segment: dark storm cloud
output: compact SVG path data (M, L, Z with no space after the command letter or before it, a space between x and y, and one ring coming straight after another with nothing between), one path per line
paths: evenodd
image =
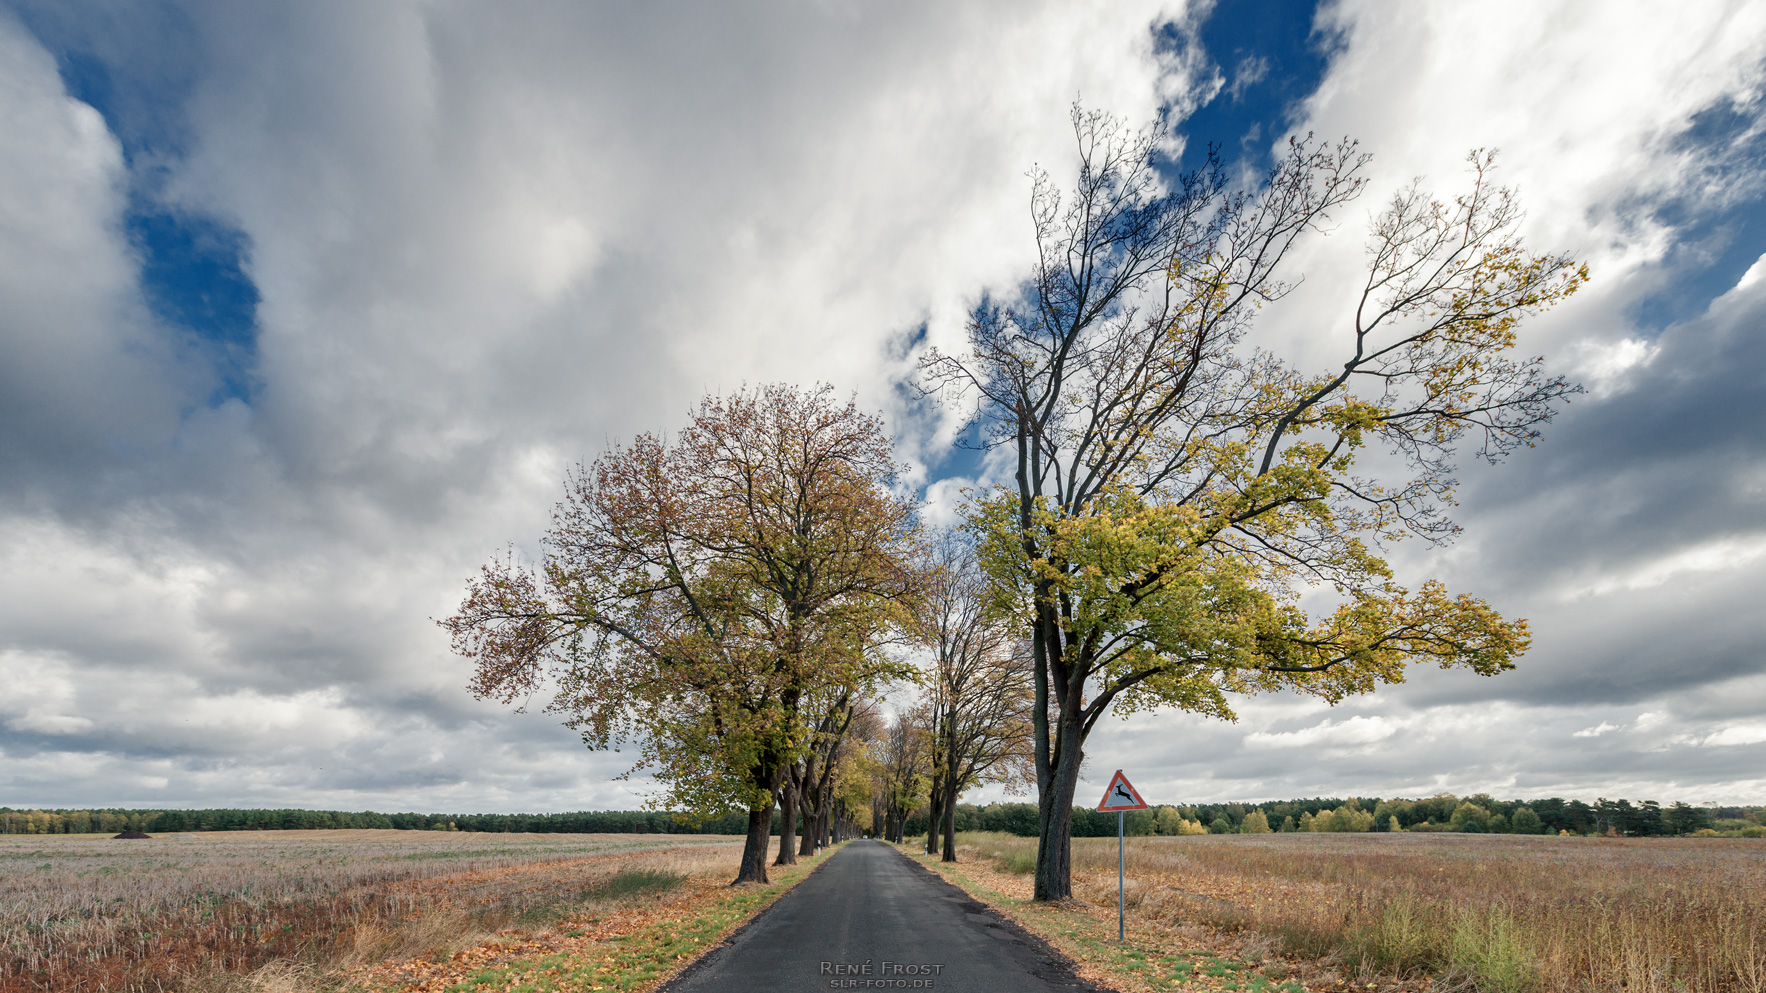
M1469 688L1417 694L1417 701L1465 697L1524 700L1539 704L1631 703L1766 671L1762 621L1756 608L1766 549L1766 387L1757 371L1766 367L1766 284L1755 280L1716 300L1708 313L1664 332L1653 355L1602 394L1578 399L1548 431L1540 446L1496 470L1470 472L1462 518L1476 550L1476 565L1460 571L1461 580L1532 617L1538 634L1535 650L1518 672Z
M1649 362L1628 372L1616 394L1579 399L1549 431L1541 447L1500 475L1488 474L1467 496L1518 537L1503 558L1506 580L1557 584L1568 580L1566 569L1595 565L1604 574L1619 573L1712 537L1766 533L1766 503L1759 488L1766 465L1766 381L1758 372L1766 367L1766 285L1756 281L1717 300L1707 314L1664 331Z

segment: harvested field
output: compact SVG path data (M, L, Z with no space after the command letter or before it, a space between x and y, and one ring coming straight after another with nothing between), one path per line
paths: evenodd
M726 882L733 876L742 841L718 836L646 835L523 835L366 831L219 832L122 841L99 835L0 836L0 993L48 990L154 990L228 986L224 977L271 967L312 975L414 955L446 953L473 945L508 924L541 925L565 914L580 915L655 899L684 883Z
M1759 993L1766 990L1766 842L1749 839L1618 839L1436 834L1299 834L1144 837L1128 839L1128 923L1158 929L1193 923L1272 940L1283 954L1322 959L1341 976L1383 985L1430 976L1442 986L1504 993L1576 991ZM1115 911L1117 854L1115 839L1085 838L1074 840L1075 896ZM1028 896L1035 840L1006 835L959 834L959 854L1019 878L1012 895Z

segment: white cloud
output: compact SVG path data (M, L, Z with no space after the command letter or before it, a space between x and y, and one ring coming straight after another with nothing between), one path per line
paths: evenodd
M951 527L961 523L963 511L968 502L967 492L975 486L974 481L963 477L949 477L930 484L926 490L925 503L921 511L922 519L928 524L935 527Z
M672 430L699 394L767 379L828 380L904 426L904 457L928 465L950 439L950 416L912 408L893 389L907 363L900 336L925 322L930 342L957 344L976 293L1009 286L1029 256L1026 168L1070 168L1065 110L1074 95L1134 118L1229 85L1191 51L1154 52L1148 29L1172 4L998 4L722 10L685 26L644 5L192 7L203 54L183 116L190 155L168 162L170 196L238 224L250 239L249 272L262 294L257 396L206 410L207 372L147 317L121 222L128 178L116 139L60 85L53 58L10 20L0 19L0 458L9 459L0 520L0 675L9 687L1 784L19 802L249 802L448 809L632 806L642 785L610 782L630 756L591 755L550 718L475 703L431 618L449 613L474 567L512 540L531 555L567 465L639 430ZM1468 147L1501 146L1504 180L1521 186L1534 243L1589 256L1596 282L1533 332L1526 347L1564 359L1575 342L1593 382L1612 394L1676 357L1622 318L1675 233L1635 205L1712 179L1669 140L1699 108L1757 85L1764 38L1758 5L1685 9L1510 3L1492 10L1348 0L1327 9L1348 39L1302 127L1362 137L1386 189L1419 173L1450 192ZM1588 613L1556 612L1502 572L1518 528L1478 535L1452 567L1535 619L1536 647L1518 672L1487 683L1463 673L1427 673L1330 717L1312 700L1256 701L1236 726L1167 715L1109 724L1088 751L1170 800L1446 790L1659 795L1685 779L1730 798L1766 797L1756 773L1722 764L1739 749L1638 751L1559 696L1524 706L1487 695L1539 673L1663 713L1662 739L1695 724L1709 744L1742 744L1754 725L1725 713L1682 718L1677 690L1627 689L1659 663L1617 662L1638 638L1616 635L1601 598L1627 593L1626 621L1758 644L1734 617L1761 540L1748 527L1709 531L1582 580ZM1355 267L1368 199L1301 260L1308 283L1270 315L1272 338L1315 350ZM1668 594L1691 577L1709 584L1711 617L1680 612ZM950 520L963 479L928 479L929 518ZM1599 517L1580 502L1549 517L1560 532ZM1748 305L1759 284L1758 263L1723 306Z
M1566 351L1566 367L1574 379L1596 396L1604 396L1623 388L1627 372L1648 364L1660 350L1657 343L1639 338L1628 337L1612 341L1586 339L1574 342Z
M1749 535L1716 539L1670 553L1638 566L1622 571L1607 569L1604 574L1566 590L1561 596L1566 600L1602 596L1618 592L1650 589L1701 574L1720 573L1743 569L1766 555L1766 535Z
M631 806L633 785L610 782L631 757L589 754L553 719L471 701L464 666L428 619L449 614L475 566L513 541L531 555L568 465L640 430L672 431L702 393L765 380L829 381L905 427L904 457L950 425L899 400L900 337L927 321L933 338L951 341L975 292L1013 278L1028 249L1025 170L1037 161L1064 168L1074 94L1138 120L1150 116L1175 62L1154 52L1150 26L1168 5L1146 4L896 4L886 11L706 8L689 23L650 7L534 3L487 10L425 6L194 9L188 101L162 115L179 121L185 157L158 157L170 201L237 225L249 240L248 272L261 294L255 395L208 410L205 376L145 314L136 259L120 234L128 178L118 143L94 110L67 97L50 54L11 20L0 20L0 196L4 360L1 441L37 459L7 481L66 478L51 499L0 501L0 673L15 690L0 710L10 732L0 785L29 802L221 797L279 803L436 807ZM156 52L161 38L106 38L105 53ZM72 452L68 425L112 470Z
M1395 722L1380 716L1356 716L1340 721L1327 719L1315 725L1294 731L1274 732L1253 732L1245 736L1245 745L1249 748L1295 748L1300 747L1321 749L1353 748L1384 741L1398 732L1399 728Z
M1624 725L1617 725L1603 720L1600 724L1582 729L1573 733L1572 737L1581 738L1595 738L1615 730L1621 730Z
M76 460L91 470L116 462L118 449L163 444L176 428L177 409L200 374L176 370L166 342L156 337L136 293L136 264L118 223L128 187L121 151L97 111L65 94L53 59L10 16L0 12L0 302L0 488L15 491L51 483Z
M1347 0L1325 6L1320 20L1346 42L1295 127L1324 137L1353 136L1373 157L1368 194L1340 217L1334 236L1313 241L1296 260L1308 281L1269 316L1296 354L1339 362L1327 332L1342 332L1355 301L1365 222L1397 188L1421 176L1425 188L1446 199L1466 190L1465 154L1474 147L1500 150L1494 181L1517 188L1527 215L1523 235L1535 251L1566 251L1590 265L1593 277L1574 299L1526 328L1522 347L1529 354L1545 354L1559 370L1581 356L1612 361L1626 356L1622 340L1639 337L1626 320L1627 307L1667 278L1653 269L1677 242L1676 231L1653 210L1670 197L1715 205L1734 193L1724 183L1750 183L1750 169L1734 175L1715 173L1701 151L1675 143L1701 109L1758 93L1766 76L1766 15L1757 4L1715 4L1681 10L1671 17L1644 0L1603 5L1598 12L1572 0L1511 0L1474 6Z
M56 714L31 713L7 720L6 726L15 731L40 733L50 735L61 735L90 730L95 726L93 721L87 718L70 715Z
M1766 724L1746 724L1730 726L1707 736L1699 743L1706 747L1735 746L1754 744L1766 742Z

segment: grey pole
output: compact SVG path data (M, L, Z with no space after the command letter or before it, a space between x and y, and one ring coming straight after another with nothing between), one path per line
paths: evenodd
M1123 828L1125 815L1124 811L1119 810L1119 937L1119 941L1124 940L1124 898L1123 893L1124 883Z

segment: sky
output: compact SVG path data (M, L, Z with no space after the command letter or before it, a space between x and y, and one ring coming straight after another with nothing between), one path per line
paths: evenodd
M1762 804L1766 784L1766 7L1744 2L1275 2L796 0L750 4L359 2L0 0L0 806L251 806L467 812L638 808L648 791L626 754L591 753L553 718L475 701L440 629L478 565L508 548L533 555L568 467L642 431L674 432L701 396L762 382L829 383L886 417L930 521L951 520L962 488L989 482L989 464L951 446L956 413L923 402L911 385L920 348L961 348L968 308L1018 287L1032 258L1028 170L1072 175L1072 103L1142 122L1165 110L1186 164L1214 145L1236 174L1253 175L1290 133L1355 137L1371 155L1368 194L1294 258L1300 289L1259 317L1257 342L1303 363L1344 327L1371 216L1413 178L1446 197L1464 188L1467 151L1497 148L1500 180L1520 191L1528 246L1586 260L1593 279L1572 301L1523 327L1522 348L1585 386L1532 449L1498 465L1461 462L1457 542L1390 550L1401 580L1439 579L1532 623L1534 645L1515 670L1493 678L1436 669L1334 708L1292 695L1242 700L1234 724L1171 712L1103 722L1088 746L1087 792L1120 766L1153 803L1476 792Z

